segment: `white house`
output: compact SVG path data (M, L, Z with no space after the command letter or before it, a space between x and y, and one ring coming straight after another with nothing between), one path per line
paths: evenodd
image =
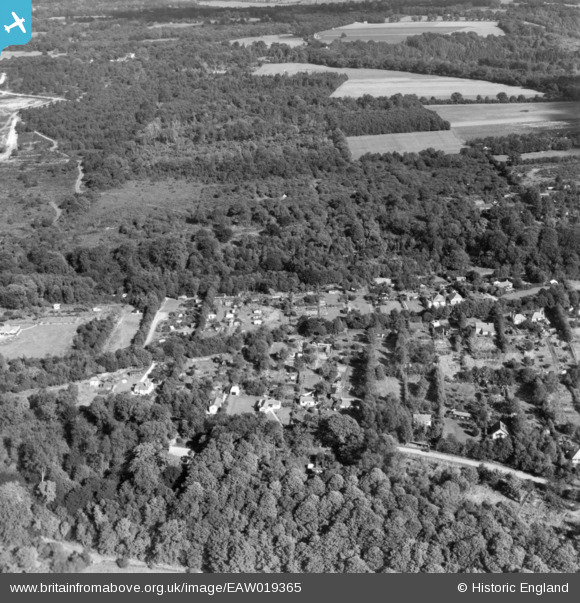
M546 321L545 313L543 308L540 309L540 310L533 313L531 318L531 322L533 323L544 322Z
M191 451L188 447L184 446L180 439L178 444L178 438L176 437L169 442L168 454L175 457L179 458L186 457L190 455Z
M454 291L451 296L450 296L448 301L449 305L454 306L459 304L463 302L465 300L464 299L458 292Z
M580 465L580 448L574 455L571 460L574 465Z
M233 385L230 390L230 392L229 392L231 396L239 396L240 394L240 389L239 385Z
M522 313L518 313L514 315L512 320L513 320L514 325L518 326L525 322L527 320L525 316L526 315L520 314Z
M490 428L489 433L492 439L495 440L500 439L504 439L509 436L509 432L503 421L499 421Z
M429 308L430 307L437 308L445 307L447 303L445 298L442 294L438 293L431 299Z
M513 290L513 284L508 280L506 280L500 281L497 280L493 282L493 285L498 288L504 293L505 293L509 292Z
M431 427L432 423L432 416L429 414L413 413L413 421L415 425L427 428Z
M148 379L146 379L134 385L132 390L132 394L135 395L143 396L151 394L154 390L154 384Z
M310 395L304 395L300 397L300 401L299 403L302 408L312 408L316 406L317 404L315 398Z
M281 402L278 400L270 398L259 400L258 405L258 411L263 412L273 411L281 409Z

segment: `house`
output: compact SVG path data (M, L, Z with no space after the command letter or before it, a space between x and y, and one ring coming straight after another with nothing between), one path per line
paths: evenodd
M96 388L100 386L101 385L101 381L98 378L94 377L90 379L89 384L90 387L94 387Z
M448 321L433 320L430 325L433 335L439 335L446 336L449 331L449 326Z
M0 326L0 337L15 337L19 335L22 331L21 327L17 326L13 327L8 324L4 324L6 325Z
M418 426L427 428L431 427L432 423L432 416L429 414L413 413L413 421L416 426Z
M466 421L471 419L472 418L470 413L462 411L459 411L455 409L451 409L451 414L453 418Z
M373 280L376 285L381 285L392 286L392 279L390 278L378 277L373 279Z
M508 429L502 421L497 421L489 430L489 434L493 440L504 439L510 435Z
M191 451L186 445L185 447L183 440L175 436L169 443L168 454L175 457L180 458L186 457L190 455Z
M253 321L252 319L252 324L255 325L262 325L263 323L264 322L260 319L254 319Z
M315 398L310 395L301 395L299 403L302 408L312 408L316 406L317 404Z
M441 308L446 306L447 303L445 298L441 293L437 293L430 301L430 303L429 307L437 308Z
M501 281L496 280L493 283L494 286L501 290L502 293L506 293L512 291L513 289L513 285L509 280L505 280Z
M96 313L102 312L102 308L98 307L94 307L93 306L92 311Z
M543 308L540 309L540 310L533 313L531 318L531 322L534 323L545 322L546 320L545 313Z
M53 306L53 310L57 311L61 310L61 304L59 303L54 303Z
M573 456L571 460L574 465L580 465L580 448Z
M240 394L240 387L237 385L233 385L230 390L229 394L232 396L239 396Z
M523 315L524 314L518 313L513 316L512 320L514 324L514 325L518 326L525 322L528 319Z
M266 398L259 401L257 405L259 411L264 413L271 411L280 410L282 405L280 401L275 399L270 398Z
M476 334L486 337L495 336L495 327L493 323L488 323L476 320L474 325Z
M154 390L154 385L149 379L145 379L141 381L133 386L132 393L134 395L145 396L151 394Z
M451 295L448 300L449 305L454 306L459 304L463 302L465 300L464 299L458 292L454 291Z

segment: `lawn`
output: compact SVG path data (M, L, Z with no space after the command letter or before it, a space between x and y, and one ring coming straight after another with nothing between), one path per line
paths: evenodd
M464 145L454 132L448 130L444 131L435 131L398 134L391 134L368 136L347 137L347 142L353 158L357 159L368 153L409 153L418 152L428 148L432 148L443 151L447 154L455 154L460 152Z
M261 398L261 396L255 396L245 395L233 396L229 395L227 403L226 414L231 415L238 415L246 413L256 413L255 408L257 403Z
M534 90L482 81L432 75L415 74L410 72L373 69L335 68L306 63L272 63L263 65L255 71L255 75L265 75L332 72L346 74L349 79L330 96L335 97L351 97L358 98L368 94L377 97L398 95L415 94L420 97L435 98L450 98L453 93L458 92L468 99L476 99L478 95L495 98L498 93L505 92L508 96L521 95L531 98L544 95Z
M426 33L449 34L460 32L474 32L483 37L490 35L505 35L503 31L497 26L497 22L465 21L449 21L429 22L372 23L355 23L345 26L321 32L314 36L325 44L340 39L344 41L367 41L384 42L392 44L403 42L409 37Z

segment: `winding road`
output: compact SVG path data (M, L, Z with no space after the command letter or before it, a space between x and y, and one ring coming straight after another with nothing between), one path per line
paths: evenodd
M532 481L539 484L546 484L547 480L543 478L526 473L497 463L486 461L480 461L463 457L432 451L426 451L414 448L403 446L397 446L398 451L403 454L422 457L430 460L457 464L474 467L484 466L486 469L512 475L522 480Z

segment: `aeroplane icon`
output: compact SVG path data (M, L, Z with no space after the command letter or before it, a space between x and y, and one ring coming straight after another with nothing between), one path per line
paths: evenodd
M26 30L24 26L25 19L22 18L22 19L18 17L18 16L15 12L11 12L14 19L15 20L13 24L9 25L5 25L4 27L7 33L10 33L11 30L16 27L19 27L23 33L26 33Z

